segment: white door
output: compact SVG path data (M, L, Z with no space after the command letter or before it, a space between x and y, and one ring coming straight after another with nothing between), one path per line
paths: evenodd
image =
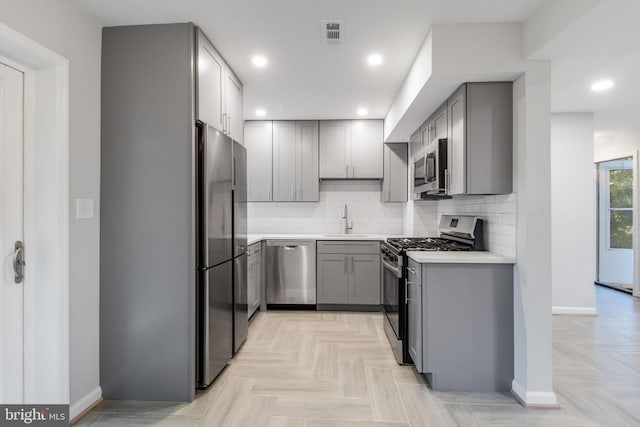
M0 269L2 277L0 293L0 403L23 403L23 314L24 282L20 276L16 274L14 263L20 259L17 255L16 242L23 242L23 73L0 63L0 189L0 243L2 258Z
M624 285L630 289L633 283L633 169L631 160L625 159L605 162L599 164L599 248L598 282L618 285Z

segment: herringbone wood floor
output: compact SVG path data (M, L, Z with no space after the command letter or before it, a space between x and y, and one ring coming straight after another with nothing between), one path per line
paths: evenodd
M412 367L397 366L382 329L382 315L377 313L311 312L271 312L259 314L250 327L248 339L241 351L209 390L199 393L193 403L105 401L78 424L84 426L147 425L170 426L263 426L310 427L503 425L524 426L640 425L640 303L629 296L598 289L599 317L554 317L554 380L562 408L553 410L525 409L508 394L445 393L429 391Z

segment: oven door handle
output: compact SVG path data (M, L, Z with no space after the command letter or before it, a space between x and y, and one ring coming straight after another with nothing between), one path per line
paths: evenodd
M395 266L384 259L381 260L381 261L384 267L394 273L396 277L401 278L402 276L399 266Z

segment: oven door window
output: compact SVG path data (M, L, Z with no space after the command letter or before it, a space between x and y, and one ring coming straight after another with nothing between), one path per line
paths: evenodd
M397 277L395 273L386 268L383 268L383 306L385 314L389 322L392 327L397 338L401 339L399 308L400 298L400 284L401 280Z

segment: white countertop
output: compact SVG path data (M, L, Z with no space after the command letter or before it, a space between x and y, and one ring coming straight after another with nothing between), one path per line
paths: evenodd
M476 264L480 263L489 264L516 264L516 259L491 252L486 251L458 252L431 252L411 251L407 253L408 257L419 263L440 263L463 264Z
M248 245L264 240L342 240L365 241L384 241L388 238L393 237L404 237L397 235L373 234L329 234L248 234Z

